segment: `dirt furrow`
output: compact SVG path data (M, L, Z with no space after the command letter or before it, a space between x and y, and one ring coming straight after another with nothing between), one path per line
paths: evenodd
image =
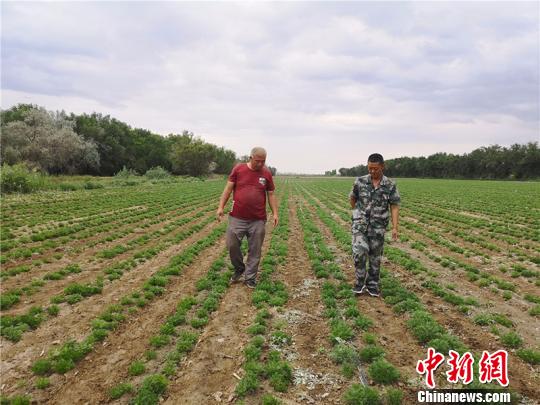
M140 249L131 249L110 259L97 262L93 262L81 263L82 273L72 274L61 280L46 283L40 290L29 297L22 297L21 303L15 305L10 310L2 311L2 315L19 315L25 313L31 306L40 306L48 304L51 297L63 292L64 288L70 284L75 283L83 284L93 282L99 276L106 276L101 272L113 263L117 263L130 258L139 250L145 250L157 245L161 242L161 238L156 238L141 246ZM190 222L176 229L173 234L178 234L194 226L195 222ZM198 219L197 223L209 219L210 215ZM130 271L137 271L137 266ZM168 235L164 237L169 237L172 235ZM116 283L116 280L111 283Z
M250 338L246 331L254 318L257 311L251 302L252 291L241 283L237 283L230 286L223 298L218 309L214 312L210 321L206 327L193 351L180 367L175 379L171 382L166 395L166 404L204 404L215 402L216 396L225 400L232 396L238 381L233 374L242 374L241 368L244 361L243 349ZM267 221L265 239L262 249L262 258L267 253L271 237L272 225Z
M149 342L150 337L159 333L159 328L170 315L175 312L177 303L184 297L192 294L196 291L195 282L204 275L209 268L212 262L216 260L222 252L224 247L224 236L211 247L193 264L184 269L178 277L171 277L172 282L168 285L163 297L159 298L140 310L119 328L108 336L106 343L90 354L73 370L61 377L61 384L55 384L49 395L39 396L34 394L34 398L52 404L83 404L90 400L95 403L104 403L110 401L109 392L110 388L128 378L128 367L133 361L141 359L145 351L150 349Z
M197 241L205 237L216 227L216 223L212 223L201 231L189 237L179 244L172 246L155 257L147 261L137 268L125 273L121 279L125 282L108 284L103 290L102 294L92 296L75 306L64 304L59 316L48 321L35 331L25 333L19 342L13 343L3 339L0 344L3 360L0 370L6 387L6 393L9 393L20 379L27 378L30 374L29 369L32 363L40 357L40 353L46 353L52 345L59 345L69 338L79 340L88 334L91 328L90 321L100 314L108 305L116 303L125 295L140 288L148 278L169 262L171 257L176 255Z
M69 247L66 246L58 247L54 251L59 252L67 248L67 252L62 259L53 263L45 264L37 268L33 268L28 272L19 274L2 281L2 290L5 291L15 288L21 288L30 284L33 279L41 278L47 273L60 270L71 264L79 264L84 270L87 266L92 267L98 266L103 267L110 263L119 261L133 253L132 250L108 260L106 259L100 259L98 264L94 264L98 253L114 246L124 244L145 234L158 230L173 221L192 216L197 213L206 209L206 206L183 214L175 218L169 219L146 228L140 227L145 223L129 224L135 228L131 233L116 240L92 247L74 255L69 252ZM107 234L98 234L99 238L104 238ZM81 244L85 245L88 241L82 241ZM25 264L23 263L17 263L17 266ZM31 265L31 262L26 264ZM76 277L76 274L71 277ZM122 228L114 230L117 231Z

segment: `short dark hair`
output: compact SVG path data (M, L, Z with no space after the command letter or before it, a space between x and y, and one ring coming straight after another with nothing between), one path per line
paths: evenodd
M369 162L373 163L377 163L384 164L384 159L382 155L378 153L373 153L375 154L371 154L368 158L368 164Z

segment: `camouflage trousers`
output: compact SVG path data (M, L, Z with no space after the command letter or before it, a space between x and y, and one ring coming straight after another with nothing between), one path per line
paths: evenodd
M352 238L352 250L355 267L356 284L361 286L366 284L366 287L378 287L380 275L380 268L384 242L384 233L377 232L368 228L367 232L361 232L353 233ZM367 262L369 258L369 268L367 271Z

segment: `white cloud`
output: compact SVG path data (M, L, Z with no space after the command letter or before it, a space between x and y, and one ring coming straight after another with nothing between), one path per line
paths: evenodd
M374 149L390 157L446 152L463 153L480 146L496 143L506 145L538 140L539 124L539 32L538 3L444 3L440 2L380 3L363 2L283 3L242 2L238 3L144 2L36 3L4 2L2 13L2 109L22 101L79 113L96 111L163 135L187 130L243 155L256 143L269 148L269 163L284 171L315 172L361 164Z

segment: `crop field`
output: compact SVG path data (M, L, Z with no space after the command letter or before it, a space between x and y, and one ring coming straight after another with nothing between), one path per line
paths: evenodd
M533 404L540 400L540 183L512 182L396 179L402 198L399 241L386 240L381 277L382 297L353 296L354 268L351 255L349 194L353 178L278 177L276 183L281 223L275 228L268 222L257 286L253 291L241 283L228 284L232 271L225 245L226 220L218 222L214 215L225 180L150 182L73 191L50 191L27 195L2 195L0 335L2 403L114 404L196 404L229 403L264 404L415 404L417 391L426 388L425 377L416 372L417 361L426 359L429 346L448 357L449 350L473 354L476 368L483 352L508 351L508 388L518 403ZM447 382L444 364L435 373L436 388L460 388L464 385ZM468 388L503 388L495 381L482 385L476 376Z

